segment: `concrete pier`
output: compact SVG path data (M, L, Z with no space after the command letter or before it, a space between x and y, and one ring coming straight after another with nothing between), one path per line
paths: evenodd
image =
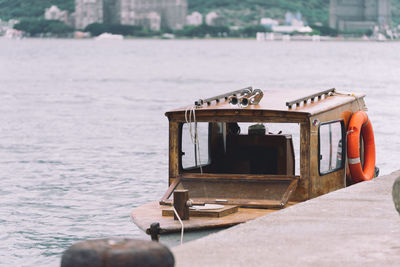
M178 266L400 266L400 217L395 208L392 198L392 187L396 178L400 176L400 171L352 186L296 205L263 217L208 236L172 249Z

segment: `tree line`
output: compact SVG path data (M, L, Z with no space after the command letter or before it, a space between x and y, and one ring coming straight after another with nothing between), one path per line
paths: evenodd
M144 37L161 36L165 33L171 33L178 37L187 38L221 37L255 38L257 32L271 32L270 28L259 25L252 25L234 30L226 26L213 26L205 24L195 26L189 25L179 30L163 29L159 31L152 31L142 26L138 25L104 24L105 23L92 23L82 30L88 32L93 36L97 36L103 33L120 34L120 35L136 37ZM33 37L47 35L52 36L65 37L70 35L75 29L57 20L33 19L24 19L14 26L15 29L23 31L29 36ZM339 33L337 31L326 26L316 26L311 26L314 30L312 34L335 36Z
M114 24L94 23L87 26L83 31L88 32L93 36L97 36L103 33L120 34L120 35L136 37L144 37L159 36L165 33L171 33L179 37L242 37L255 37L257 31L269 31L271 30L260 25L249 26L238 30L232 31L228 26L213 26L204 24L197 26L186 26L182 29L179 30L163 29L159 31L152 31L140 25L126 25ZM24 19L14 26L15 29L23 31L28 35L32 37L46 35L65 36L73 32L74 28L66 25L60 21L55 20L35 19Z

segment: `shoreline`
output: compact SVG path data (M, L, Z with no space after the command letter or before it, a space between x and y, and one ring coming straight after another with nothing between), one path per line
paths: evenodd
M312 40L311 38L307 39L298 39L294 38L289 40L284 40L280 39L276 40L258 40L255 38L226 37L221 38L219 37L196 38L182 37L173 38L151 37L135 37L129 36L119 40L97 40L100 41L113 41L136 40L158 40L169 41L173 40L186 41L196 40L197 41L213 41L217 40L224 41L253 41L261 43L282 42L399 42L400 39L386 40L380 40L357 38L339 38L333 37L328 39ZM32 37L12 38L8 38L0 35L0 39L15 40L32 39L55 40L96 40L96 37L79 38L69 37Z

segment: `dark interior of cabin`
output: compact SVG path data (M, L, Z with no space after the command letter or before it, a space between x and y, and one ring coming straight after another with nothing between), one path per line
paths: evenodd
M263 124L256 124L249 126L245 133L237 123L204 123L202 129L198 128L198 132L200 143L199 149L195 144L185 141L187 133L184 125L182 128L182 152L181 167L183 172L196 173L200 172L200 163L198 150L201 150L201 164L203 173L234 174L287 175L294 175L295 169L295 159L293 147L292 136L288 134L281 133L277 134L266 132L265 128Z

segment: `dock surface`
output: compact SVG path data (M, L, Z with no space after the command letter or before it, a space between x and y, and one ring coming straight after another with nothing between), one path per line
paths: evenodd
M396 178L400 176L400 170L389 175L382 176L370 181L357 184L293 206L251 221L185 244L172 249L177 266L400 266L400 217L395 208L392 198L392 187Z

